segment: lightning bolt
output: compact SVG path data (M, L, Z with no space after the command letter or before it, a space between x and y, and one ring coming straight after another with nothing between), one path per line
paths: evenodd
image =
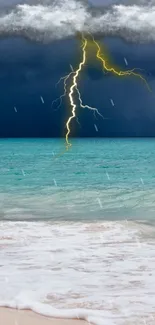
M70 88L69 95L70 104L72 108L72 114L69 118L66 124L67 131L66 136L66 150L68 150L70 146L71 148L71 144L69 141L69 135L71 131L70 128L70 124L73 118L74 119L76 116L76 105L74 101L74 90L76 90L78 89L77 80L80 73L86 61L86 50L87 44L88 42L86 38L82 35L82 61L80 62L78 67L74 74L72 84Z
M68 74L60 78L56 84L55 87L57 87L59 83L63 80L64 80L64 93L59 97L52 101L51 107L53 107L53 104L57 102L57 101L61 101L60 102L56 109L54 110L57 111L61 106L63 97L65 97L67 93L67 81L70 77L71 75L75 73L75 72L72 65L70 63L70 66L71 72ZM83 47L84 45L84 41L83 43L84 39L82 34L82 45L79 47ZM80 124L78 120L78 117L77 120L78 124Z
M88 42L88 40L82 35L82 60L79 65L77 70L75 71L75 75L74 75L72 84L70 88L69 96L70 102L72 109L72 114L69 118L66 124L67 131L66 136L66 145L67 143L66 149L68 150L70 146L71 148L71 144L69 141L69 135L71 131L70 128L70 124L72 120L72 119L76 117L76 103L75 105L73 94L74 96L74 90L76 90L78 94L79 104L80 102L80 107L84 108L88 108L88 109L93 111L94 113L95 119L96 117L95 113L96 113L101 117L104 119L105 119L102 114L101 114L97 108L92 107L88 105L83 105L80 92L78 88L77 81L79 75L82 69L82 68L86 62L86 49Z
M74 99L75 91L77 92L79 101L80 107L84 108L88 108L88 109L93 111L95 117L96 119L96 112L101 118L105 119L98 109L90 106L88 105L83 105L80 92L78 88L78 78L80 74L82 69L86 62L86 49L88 44L88 40L82 33L82 46L81 44L82 52L82 57L81 61L78 66L77 70L72 69L74 68L70 64L71 72L63 78L62 76L56 85L56 86L61 82L59 81L64 80L64 93L58 98L52 102L52 105L59 100L60 101L59 105L57 109L61 106L62 100L67 94L67 82L69 78L73 75L70 88L69 89L69 94L68 94L70 106L71 106L71 115L68 119L66 123L66 128L67 130L65 138L66 140L66 148L67 152L68 150L72 145L69 140L69 136L71 132L71 128L70 126L73 119L76 118L76 119L79 124L76 114L76 110L77 106ZM120 71L112 66L109 66L109 65L106 59L105 60L101 51L101 47L91 34L89 33L91 36L93 45L97 48L96 54L96 58L101 62L103 66L104 72L109 73L109 72L120 77L123 76L132 76L140 78L145 84L150 92L151 90L147 82L144 77L140 74L136 72L135 73L136 68L132 69L133 70ZM90 42L90 37L89 40Z
M92 107L88 105L83 105L80 93L79 89L76 87L76 89L77 91L80 104L80 107L84 108L88 108L89 110L93 110L94 112L94 116L96 117L95 113L96 113L101 117L104 119L105 119L101 113L99 112L97 108Z
M60 78L58 82L56 84L56 88L57 86L61 81L62 80L64 80L64 93L59 97L54 100L53 101L51 107L52 107L54 106L52 105L58 101L60 101L59 104L55 110L55 111L59 109L60 108L62 103L63 97L65 97L67 93L67 81L74 72L73 69L69 74L65 76Z
M96 45L97 49L96 57L102 62L103 67L105 71L110 72L118 76L130 76L132 75L139 78L143 81L150 92L151 92L151 90L146 80L143 76L138 73L134 72L137 69L135 68L131 70L121 71L121 70L119 71L117 70L113 67L108 66L108 64L105 59L104 59L102 54L101 51L100 45L98 43L91 34L92 40L93 38L93 43Z

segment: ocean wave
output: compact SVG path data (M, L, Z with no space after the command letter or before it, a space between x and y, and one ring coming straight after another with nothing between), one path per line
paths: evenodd
M96 220L121 220L128 219L137 220L141 219L146 220L152 220L154 216L155 206L155 196L154 189L148 189L144 190L140 189L130 190L111 188L103 189L99 192L95 190L82 189L78 190L66 190L62 188L57 190L53 187L50 187L49 192L47 188L43 189L41 193L37 193L34 195L25 191L21 194L13 193L12 194L6 193L0 193L0 201L1 205L0 220L14 220L21 221L25 220L29 221L40 220L75 220L73 221L85 220L89 221Z
M155 311L153 298L155 291L152 281L155 273L154 246L154 240L152 228L139 223L122 221L124 222L103 222L91 223L49 222L1 222L0 233L0 258L1 262L0 275L0 306L22 309L30 309L43 315L61 318L75 318L84 319L93 324L100 325L120 325L125 323L126 319L133 324L139 324L142 317L149 317L150 313Z
M99 325L103 325L107 323L108 320L109 325L113 325L116 324L111 318L106 316L110 316L105 313L105 312L89 310L85 309L70 309L62 310L56 309L51 306L45 304L34 302L25 304L21 303L11 302L7 301L9 302L0 302L0 306L3 307L7 307L15 309L23 309L30 310L38 314L40 314L44 316L57 318L62 319L60 318L71 319L75 319L88 321L89 324Z
M3 8L0 13L0 36L16 35L25 36L31 39L43 41L47 42L56 39L60 39L74 36L78 32L90 32L101 36L110 35L120 36L128 40L133 41L137 40L142 41L155 41L155 1L128 1L125 3L120 1L110 6L94 7L80 1L74 0L60 0L58 1L42 1L31 3L18 4L12 8L6 10Z

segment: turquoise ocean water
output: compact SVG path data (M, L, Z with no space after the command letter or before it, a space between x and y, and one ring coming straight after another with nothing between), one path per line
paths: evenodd
M0 202L1 206L0 219L11 219L22 220L33 219L37 220L54 219L58 220L63 219L83 220L110 219L120 219L124 218L141 219L153 219L155 210L155 143L154 139L87 139L72 140L72 146L70 150L62 155L58 156L65 149L64 140L52 139L54 140L42 139L8 139L0 140Z

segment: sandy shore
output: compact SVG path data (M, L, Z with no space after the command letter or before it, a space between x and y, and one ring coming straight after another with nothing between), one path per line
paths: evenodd
M0 324L3 325L88 325L88 323L84 321L77 320L63 319L58 319L45 317L30 311L22 310L16 310L8 308L0 308Z

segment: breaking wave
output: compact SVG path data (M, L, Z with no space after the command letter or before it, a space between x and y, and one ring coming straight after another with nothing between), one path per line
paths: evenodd
M128 1L115 4L110 6L94 7L83 2L75 0L44 1L46 0L30 3L18 4L13 7L5 9L4 7L0 11L0 36L18 35L27 37L34 40L47 42L56 39L60 39L74 36L78 32L89 32L103 36L107 35L120 36L130 41L140 41L142 42L155 40L155 1Z

